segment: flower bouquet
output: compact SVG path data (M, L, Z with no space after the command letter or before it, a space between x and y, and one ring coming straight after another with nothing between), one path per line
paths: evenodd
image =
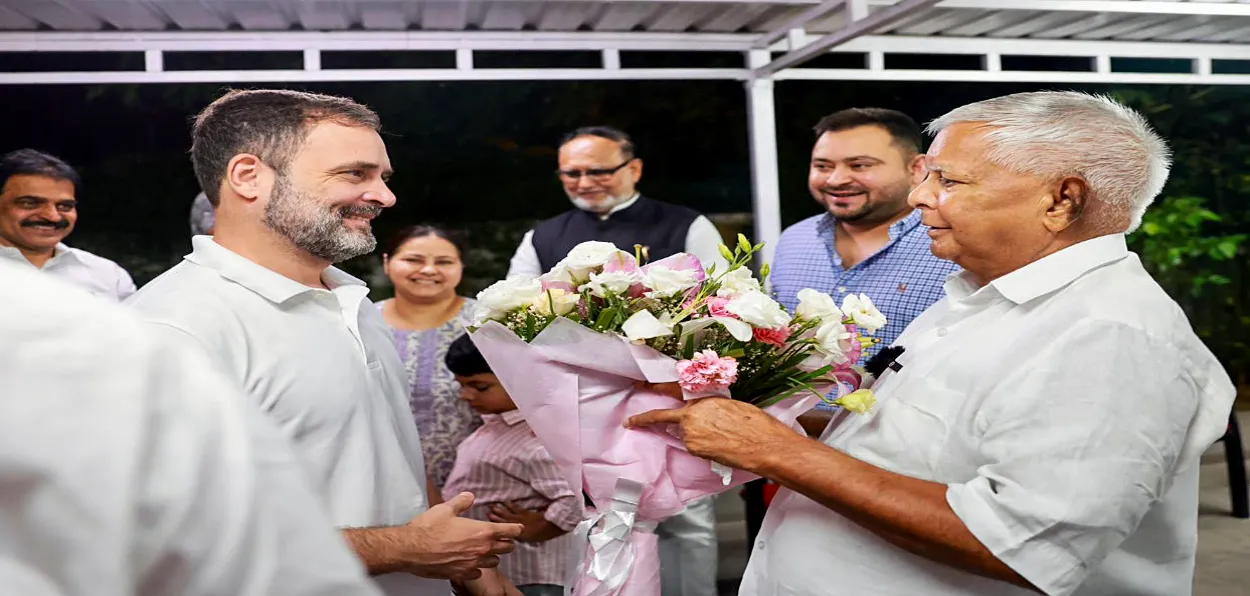
M473 340L569 483L584 490L598 511L577 529L590 546L574 569L578 595L659 594L659 581L654 524L681 511L686 504L755 478L689 454L676 436L656 430L623 428L629 417L649 410L680 407L684 401L650 388L649 384L676 383L685 399L726 398L752 403L792 427L796 418L822 399L862 414L873 406L872 392L860 387L864 372L857 366L861 350L887 321L866 296L847 296L840 309L829 295L806 288L799 293L800 304L793 315L765 294L747 265L762 247L739 235L736 249L721 248L728 265L721 273L685 253L647 264L645 248L636 247L633 255L604 242L584 242L541 278L514 277L481 291L469 329Z

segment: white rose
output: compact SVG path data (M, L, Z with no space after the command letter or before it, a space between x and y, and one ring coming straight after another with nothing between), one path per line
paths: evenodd
M776 302L761 292L748 292L731 299L725 309L747 323L758 328L774 329L789 326L792 317Z
M842 310L856 325L864 329L868 334L872 334L887 324L887 319L873 304L866 294L848 294L843 301Z
M588 241L580 244L573 248L570 252L556 267L563 265L574 278L579 281L586 281L591 271L601 269L619 251L616 246L608 242Z
M717 296L729 298L752 292L761 292L761 287L759 281L754 278L750 270L745 267L740 267L731 271L720 277L721 286L717 292Z
M576 307L581 297L579 294L568 292L562 289L550 289L542 292L530 306L536 314L547 316L563 316L573 311Z
M633 285L639 281L638 274L618 271L608 271L610 272L591 273L589 282L583 285L580 290L589 290L594 296L604 297L608 294L623 294Z
M573 279L565 262L561 261L548 272L539 277L540 282L549 283L553 282L560 283L566 283L573 284Z
M852 334L840 320L823 323L816 331L815 338L817 343L816 350L826 356L826 360L835 364L843 364L849 360L847 353L851 348L850 342L853 338Z
M497 282L480 292L477 297L479 310L475 314L475 320L480 320L483 316L487 319L499 318L511 311L524 306L532 304L542 292L541 283L538 279L518 276Z
M695 270L675 270L664 266L652 265L645 270L642 277L642 284L651 290L647 296L672 296L678 293L696 286L698 282Z
M806 287L798 292L797 297L799 302L796 311L796 315L805 319L825 322L842 321L844 316L837 306L833 298L829 295Z

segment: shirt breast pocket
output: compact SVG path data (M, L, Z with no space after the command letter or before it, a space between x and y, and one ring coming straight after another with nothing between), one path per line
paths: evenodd
M858 458L883 468L914 477L938 481L942 472L942 460L963 398L960 394L937 383L922 378L906 379L899 378L880 392L877 409L871 416L846 442L846 451Z

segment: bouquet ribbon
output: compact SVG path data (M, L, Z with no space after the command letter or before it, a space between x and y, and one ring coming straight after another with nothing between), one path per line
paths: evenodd
M637 520L638 507L644 488L641 483L623 478L618 478L615 485L615 492L609 509L581 522L575 531L576 540L570 550L569 575L565 590L566 596L572 593L581 576L585 575L595 579L599 584L584 596L612 596L618 593L629 576L637 557L634 532L654 533L656 522L641 522ZM583 566L582 562L588 545L592 554Z

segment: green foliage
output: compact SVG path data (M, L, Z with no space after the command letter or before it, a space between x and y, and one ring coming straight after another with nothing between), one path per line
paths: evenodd
M1200 299L1208 286L1228 285L1232 280L1225 274L1246 238L1246 234L1204 236L1204 228L1208 223L1217 224L1224 221L1223 217L1205 207L1206 200L1195 197L1174 197L1166 199L1147 212L1139 232L1134 237L1134 244L1148 268L1160 283L1174 293L1193 299Z

